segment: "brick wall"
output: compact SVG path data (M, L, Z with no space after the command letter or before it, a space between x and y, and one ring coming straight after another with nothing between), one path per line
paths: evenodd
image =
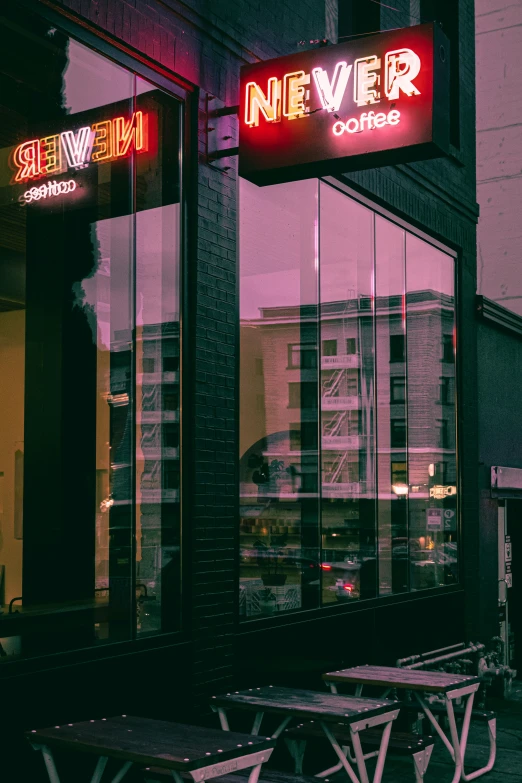
M194 667L192 674L197 688L202 694L216 687L223 688L233 672L235 578L237 429L236 425L237 299L237 195L234 162L226 175L201 161L198 170L198 231L195 257L187 259L195 293L194 313L195 337L193 344L195 367L194 390L195 495L185 501L185 520L191 528L195 550L191 574L193 611ZM200 140L206 123L205 98L207 91L228 105L236 105L239 66L244 63L297 51L299 42L326 36L335 38L337 4L332 0L202 0L60 0L52 5L77 15L200 87ZM473 297L475 292L474 53L472 0L459 0L461 24L461 149L450 159L380 169L350 175L347 182L375 196L412 221L462 249L461 288L462 310L461 353L462 377L466 379L459 413L467 434L461 445L465 494L463 505L464 524L469 524L468 553L476 551L476 498L474 472L476 461L476 420Z

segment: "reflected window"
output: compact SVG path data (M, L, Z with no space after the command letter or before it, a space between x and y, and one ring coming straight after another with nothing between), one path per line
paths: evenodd
M392 486L407 485L408 477L407 466L407 462L391 462L391 482Z
M316 384L311 382L303 382L301 383L289 383L289 402L288 404L290 408L317 408L317 391Z
M322 340L322 356L337 356L337 340L335 339Z
M390 336L389 341L390 345L389 348L390 358L390 362L405 362L405 339L404 334L394 334Z
M442 337L442 361L446 363L453 363L454 359L453 336L452 334L444 334Z
M163 372L179 372L179 356L163 356L162 366Z
M288 364L289 368L298 369L315 369L317 366L317 347L313 344L293 344L288 346Z
M453 379L450 377L442 377L440 380L440 400L441 404L445 405L449 405L453 403Z
M404 448L406 445L406 419L395 419L391 421L391 448Z
M404 403L406 400L406 383L404 377L391 377L390 380L390 389L391 393L390 400L391 403Z

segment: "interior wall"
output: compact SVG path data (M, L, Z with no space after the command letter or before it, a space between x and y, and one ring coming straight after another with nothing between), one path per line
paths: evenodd
M23 451L24 429L24 404L25 346L25 310L20 309L0 313L0 366L3 370L0 374L0 409L2 413L2 430L0 438L0 473L3 473L3 513L0 519L0 565L5 565L5 605L13 598L21 595L22 583L22 554L23 540L14 537L16 532L19 536L21 531L15 529L15 452L19 450ZM16 496L16 502L21 502L21 490Z

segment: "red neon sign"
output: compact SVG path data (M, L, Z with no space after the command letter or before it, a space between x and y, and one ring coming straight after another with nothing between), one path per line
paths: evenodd
M69 169L82 169L92 162L97 163L109 162L128 155L133 149L137 152L145 152L148 148L148 114L141 111L135 111L129 119L122 116L42 138L29 140L19 145L14 149L11 160L16 173L13 181L17 183L65 172Z
M383 33L243 67L240 82L240 119L239 174L260 185L421 159L446 154L449 144L449 44L437 25L428 24Z

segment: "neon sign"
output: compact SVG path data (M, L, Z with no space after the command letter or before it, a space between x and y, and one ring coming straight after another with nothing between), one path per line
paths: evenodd
M80 169L88 166L90 162L99 163L109 162L128 155L133 149L137 152L142 152L148 149L148 114L141 111L135 111L130 118L120 117L52 135L43 138L26 141L15 148L12 155L12 163L15 173L14 182L19 183L55 174L63 173L70 169Z
M240 92L241 97L240 116L239 173L257 184L266 184L438 156L447 152L449 143L449 45L440 28L433 23L384 33L246 66L241 69Z

